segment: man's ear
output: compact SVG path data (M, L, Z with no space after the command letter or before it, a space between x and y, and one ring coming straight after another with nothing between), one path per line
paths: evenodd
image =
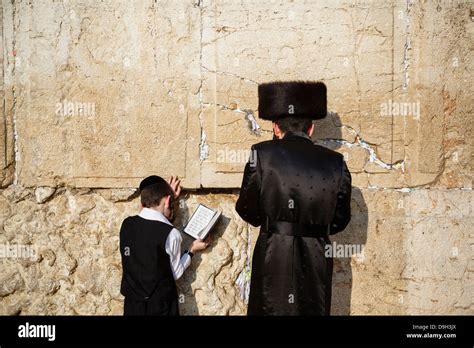
M310 138L313 135L315 127L315 124L313 123L312 122L310 127L309 127L307 132Z
M283 133L280 128L278 124L276 122L272 122L273 131L275 135L278 139L281 139L283 135Z

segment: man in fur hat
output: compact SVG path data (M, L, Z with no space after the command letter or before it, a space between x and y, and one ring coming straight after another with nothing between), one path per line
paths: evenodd
M236 204L236 210L243 219L254 226L262 226L253 254L248 315L330 315L332 273L333 268L332 258L325 256L325 247L330 245L329 235L342 231L350 221L351 177L342 155L319 145L315 145L310 138L314 130L313 120L325 118L327 110L326 86L320 82L277 82L261 84L258 89L260 118L273 121L274 139L253 145L250 159L245 168L239 199Z

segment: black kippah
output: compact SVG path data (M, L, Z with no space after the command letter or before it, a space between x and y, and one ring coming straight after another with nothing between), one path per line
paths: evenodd
M162 181L163 180L161 177L154 175L147 177L141 181L140 185L139 186L139 192L140 192L145 188L149 186L153 185Z

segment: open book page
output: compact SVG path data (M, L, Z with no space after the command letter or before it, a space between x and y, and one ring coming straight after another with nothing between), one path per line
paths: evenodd
M197 239L204 239L220 215L220 211L215 211L201 204L199 205L184 229L184 232L188 234Z

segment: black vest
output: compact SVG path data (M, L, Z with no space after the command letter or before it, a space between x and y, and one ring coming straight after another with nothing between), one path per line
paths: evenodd
M170 258L165 249L166 241L173 227L163 222L145 219L138 216L133 216L124 219L120 232L120 251L122 259L123 274L121 285L121 292L125 297L125 313L142 315L159 314L177 314L177 291L170 263ZM154 313L149 311L153 309Z

